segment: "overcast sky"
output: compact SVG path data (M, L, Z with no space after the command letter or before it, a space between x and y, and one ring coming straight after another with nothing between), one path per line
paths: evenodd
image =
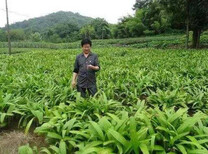
M10 12L9 15L10 19L10 23L12 23L35 17L43 16L49 14L53 12L61 11L68 11L77 12L81 14L82 15L92 17L94 18L99 17L104 18L110 23L117 23L119 18L120 18L127 15L132 15L135 13L132 9L134 4L136 0L8 0L8 4ZM0 27L3 27L6 23L5 4L5 0L0 0Z

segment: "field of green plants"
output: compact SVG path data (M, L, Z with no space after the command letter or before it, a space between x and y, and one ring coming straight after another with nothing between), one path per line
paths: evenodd
M164 35L152 36L142 37L138 38L118 39L113 39L97 40L93 40L93 46L96 47L116 46L131 46L140 48L145 47L166 47L172 45L172 46L175 45L183 44L185 37L181 34L177 34L173 35L167 34L166 35L162 34ZM24 42L12 42L12 47L17 48L42 48L61 49L69 49L80 48L80 41L69 43L58 43L36 42L26 42L22 41ZM4 48L8 46L8 43L6 42L0 42L0 48ZM203 39L203 35L202 38L202 42L204 42Z
M17 121L19 127L24 129L26 135L35 127L34 132L45 137L48 143L48 147L43 147L38 150L33 146L27 145L19 147L19 154L28 153L67 154L71 153L82 154L184 154L208 154L208 50L158 49L149 48L147 49L142 49L119 47L102 48L93 48L92 51L97 53L100 61L101 69L97 74L97 84L99 90L95 98L82 99L77 92L70 87L75 56L82 51L78 49L43 49L17 48L13 50L16 54L9 56L3 53L8 50L4 48L0 48L0 128L3 129L15 121Z
M93 40L93 46L97 48L110 47L124 47L145 48L178 48L185 47L185 35L179 34L161 34L163 35L151 36L145 36L137 38L119 39L113 39L97 40ZM80 41L69 43L56 43L36 42L26 42L22 41L24 42L12 42L12 47L15 48L38 48L59 49L79 49L80 47ZM208 33L207 31L202 34L201 38L201 42L202 46L207 46L208 44ZM8 47L8 43L6 42L0 42L0 48L4 48ZM189 43L191 47L191 39ZM6 49L3 53L7 53ZM192 35L192 33L189 34Z
M93 40L93 46L97 48L110 47L123 47L144 48L160 48L158 49L165 48L184 48L185 44L186 36L182 34L160 34L162 35L150 36L145 36L137 38L117 39L115 39ZM12 47L15 48L38 48L59 49L79 49L80 47L80 41L69 43L57 43L37 42L29 42L21 41L19 42L12 42ZM208 46L208 31L206 31L202 33L200 42L203 48ZM8 47L8 43L6 42L0 42L0 48L4 48ZM189 41L189 45L191 48L191 38ZM190 36L194 35L190 31ZM6 49L3 53L7 53Z

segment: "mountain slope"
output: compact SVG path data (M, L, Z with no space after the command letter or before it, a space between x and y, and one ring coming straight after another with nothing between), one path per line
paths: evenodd
M11 25L11 29L22 29L27 31L28 30L36 31L40 32L44 32L46 30L59 24L67 23L74 24L78 25L78 27L81 27L86 24L93 20L93 18L89 17L83 16L77 13L60 11L59 12L53 13L42 17L34 18L20 22L18 22L14 24Z

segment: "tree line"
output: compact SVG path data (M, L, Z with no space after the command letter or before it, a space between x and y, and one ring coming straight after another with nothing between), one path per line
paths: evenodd
M154 35L165 33L186 33L186 44L188 47L189 37L189 32L192 31L192 46L195 48L199 47L200 43L200 37L203 32L208 29L208 0L179 0L175 1L171 0L137 0L133 8L135 10L135 14L132 16L126 16L121 18L117 24L112 24L108 23L105 19L101 18L97 18L91 21L91 22L80 27L76 23L68 22L58 24L42 32L25 30L21 29L11 29L11 37L12 41L28 40L37 42L41 41L58 43L65 42L73 42L85 37L93 39L125 38ZM6 41L6 33L4 30L0 30L0 41Z

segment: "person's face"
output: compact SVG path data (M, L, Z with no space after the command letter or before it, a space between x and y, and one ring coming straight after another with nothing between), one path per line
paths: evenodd
M84 44L82 48L83 52L86 54L88 54L89 53L91 48L90 44Z

